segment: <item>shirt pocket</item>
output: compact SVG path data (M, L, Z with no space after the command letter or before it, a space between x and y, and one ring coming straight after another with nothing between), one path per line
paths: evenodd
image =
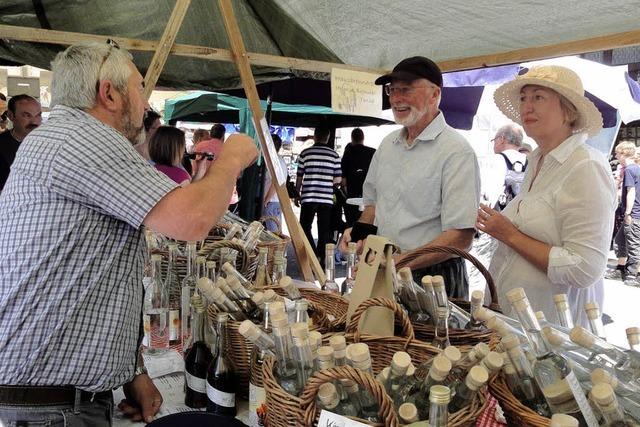
M401 196L405 202L407 211L412 217L427 219L440 216L442 203L441 194L441 187L440 178L430 177L416 180L403 186L404 190Z
M552 194L545 193L545 194L528 195L518 201L516 217L513 222L523 233L537 240L553 245L558 243L559 234L556 221L555 203Z

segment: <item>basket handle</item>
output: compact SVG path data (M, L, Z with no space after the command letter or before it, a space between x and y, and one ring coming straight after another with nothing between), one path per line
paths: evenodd
M271 221L275 223L277 228L277 232L278 234L282 234L282 227L280 219L275 216L264 216L259 219L259 222L263 223L266 227L266 221Z
M445 246L424 246L406 253L401 261L396 266L397 270L407 265L407 264L423 255L433 253L446 253L456 255L469 261L484 277L490 292L491 302L489 306L492 310L500 311L500 307L498 299L498 295L494 280L489 272L479 260L467 252L456 248Z
M402 327L402 337L407 338L407 343L415 339L415 335L413 327L410 321L402 307L394 301L387 298L371 298L364 301L356 308L349 321L344 332L350 332L354 333L354 341L358 342L360 338L359 324L362 316L366 310L372 307L384 307L394 311L394 317L399 320Z
M241 264L238 270L243 276L246 272L249 264L249 254L244 247L236 243L229 240L220 240L206 244L200 251L210 255L214 253L216 249L227 248L238 251L240 254Z
M339 379L349 379L357 383L361 389L366 389L371 393L380 406L379 415L383 425L393 427L398 427L399 425L392 401L381 384L374 379L371 375L348 366L342 366L316 372L308 381L300 397L301 401L301 408L305 414L300 424L301 427L309 427L314 425L314 421L317 415L317 410L316 397L320 386L324 383Z

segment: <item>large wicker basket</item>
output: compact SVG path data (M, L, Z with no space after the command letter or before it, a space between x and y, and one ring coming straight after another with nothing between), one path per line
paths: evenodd
M489 385L489 389L491 393L498 401L503 411L509 426L536 427L549 427L551 420L540 415L526 406L516 397L512 393L501 374L491 379Z
M459 256L467 260L484 276L490 293L491 301L489 308L496 311L500 311L495 283L491 275L480 261L467 252L455 248L442 246L426 246L406 254L402 260L398 263L397 268L401 268L422 255L432 253L447 253ZM498 338L491 330L481 331L474 331L462 329L449 329L449 338L452 345L474 345L480 342L484 342L494 346L498 343ZM414 323L414 328L417 338L424 341L431 342L435 335L434 326L421 323ZM469 302L465 300L451 299L452 302L463 308L468 310L469 306Z

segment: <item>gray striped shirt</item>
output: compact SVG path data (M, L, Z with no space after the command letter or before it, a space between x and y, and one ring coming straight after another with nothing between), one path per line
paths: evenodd
M7 183L0 197L0 385L72 385L88 391L104 391L120 385L133 377L141 317L143 290L141 281L145 254L145 244L140 228L146 215L160 199L178 185L157 171L135 152L130 142L114 129L82 111L57 105L42 126L31 132L19 149Z

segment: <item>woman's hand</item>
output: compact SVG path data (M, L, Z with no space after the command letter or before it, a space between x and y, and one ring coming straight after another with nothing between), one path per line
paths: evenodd
M476 221L476 227L478 230L486 233L498 240L502 242L507 243L518 231L515 225L506 217L499 212L484 204L480 204Z

